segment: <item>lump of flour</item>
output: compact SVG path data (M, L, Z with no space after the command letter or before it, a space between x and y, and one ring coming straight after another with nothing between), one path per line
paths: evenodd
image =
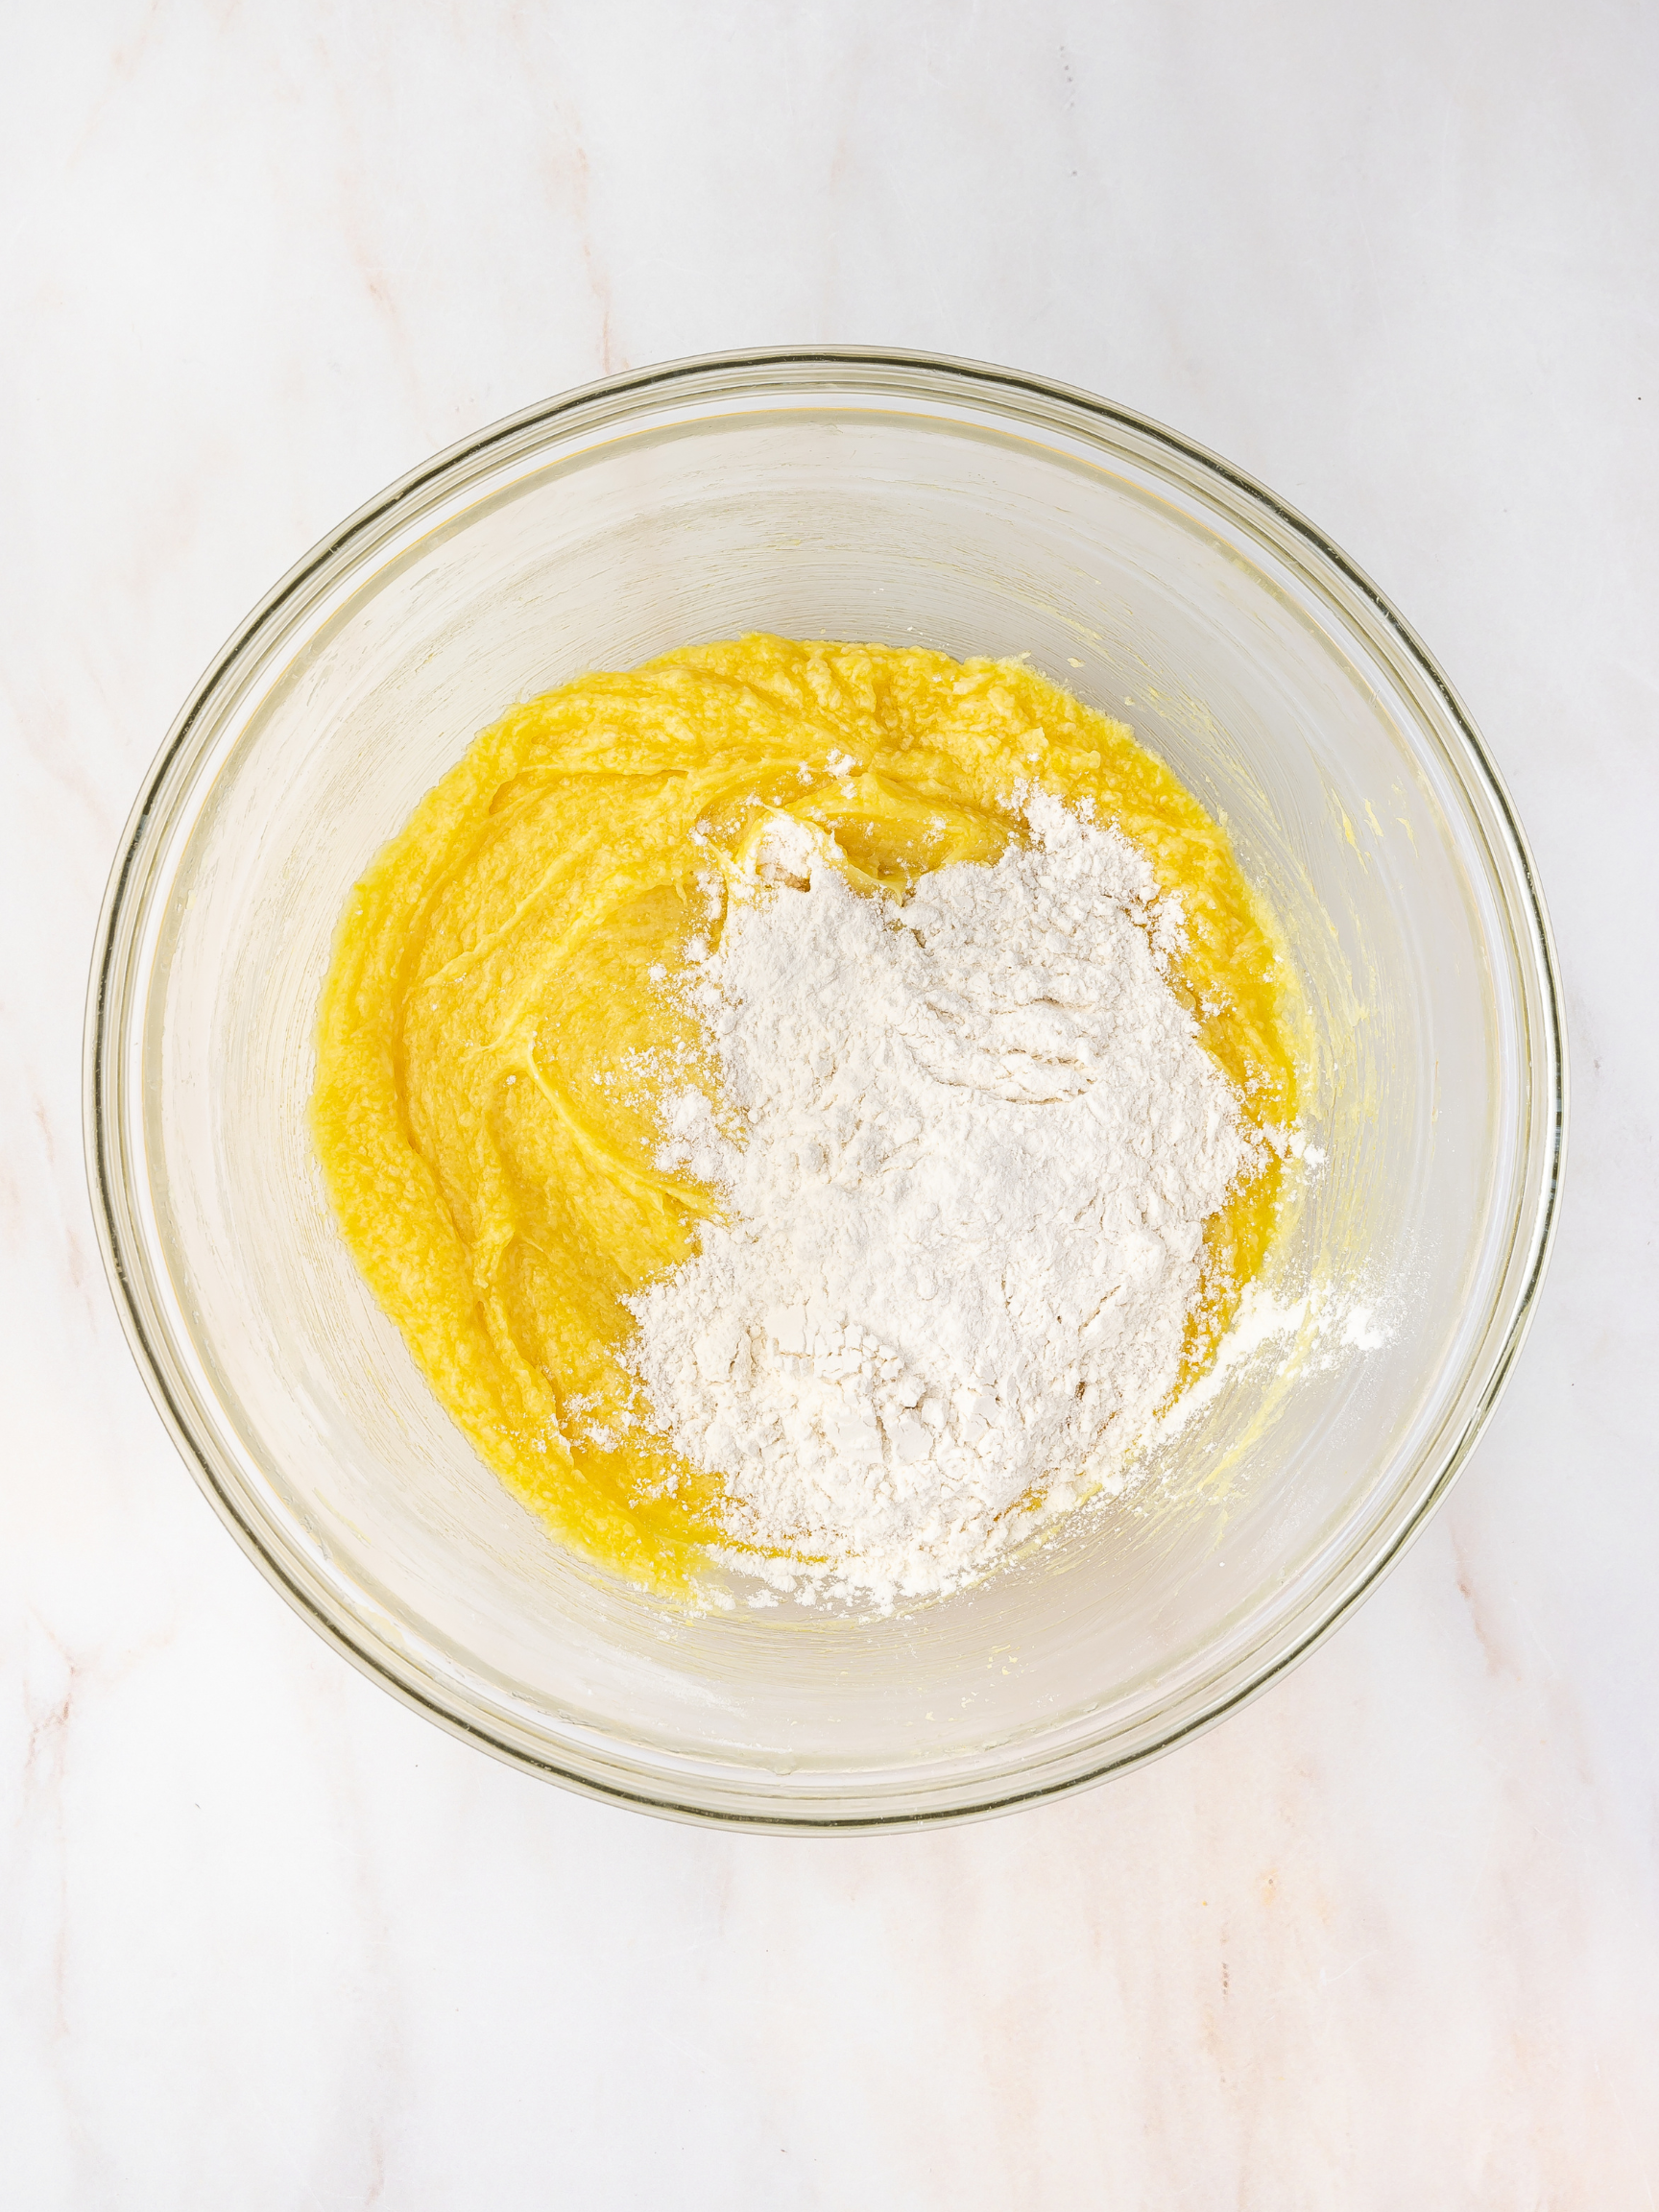
M1121 1463L1177 1381L1187 1316L1199 1289L1203 1223L1260 1152L1163 972L1181 936L1177 902L1158 900L1149 863L1121 837L1036 792L1025 803L1031 836L992 866L959 863L924 878L902 904L854 892L814 830L782 819L729 907L722 938L681 983L704 1024L721 1082L717 1110L693 1087L669 1094L661 1165L690 1170L725 1194L695 1258L630 1302L640 1327L630 1355L657 1417L686 1458L725 1477L725 1525L737 1542L784 1556L742 1561L777 1586L890 1604L956 1588L998 1555L1029 1492L1059 1506Z

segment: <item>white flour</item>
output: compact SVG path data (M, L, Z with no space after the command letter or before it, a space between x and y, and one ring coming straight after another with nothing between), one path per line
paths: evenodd
M1037 793L1026 804L1032 841L990 867L961 863L924 878L902 906L853 892L808 829L782 820L767 844L758 878L733 899L719 949L693 965L688 988L721 1071L719 1118L695 1088L670 1095L662 1165L688 1168L725 1192L725 1221L705 1228L700 1254L631 1303L641 1328L632 1355L655 1412L688 1459L725 1476L730 1534L791 1551L795 1563L757 1566L774 1586L876 1601L947 1591L985 1567L1021 1521L1009 1512L1035 1485L1056 1508L1121 1462L1177 1380L1186 1317L1199 1287L1202 1225L1258 1149L1163 973L1182 920L1132 846Z

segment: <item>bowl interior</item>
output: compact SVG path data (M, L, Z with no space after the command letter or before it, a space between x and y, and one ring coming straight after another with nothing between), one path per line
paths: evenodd
M546 419L434 472L290 583L210 685L156 784L126 901L132 951L108 1056L132 1293L175 1420L245 1538L351 1649L455 1727L584 1784L714 1817L852 1823L977 1811L1138 1758L1238 1697L1323 1625L1419 1518L1491 1397L1538 1251L1549 1004L1507 821L1452 709L1412 657L1292 524L1147 431L959 388L941 373L907 389L870 375L830 389L716 381ZM471 1455L365 1287L331 1225L306 1127L317 994L351 884L421 795L505 707L579 672L757 629L1025 656L1089 703L1120 716L1230 828L1242 867L1271 902L1303 974L1315 1032L1303 1128L1327 1160L1305 1183L1266 1273L1281 1330L1218 1382L1125 1494L1074 1514L1054 1538L969 1593L884 1620L735 1607L687 1619L562 1551Z

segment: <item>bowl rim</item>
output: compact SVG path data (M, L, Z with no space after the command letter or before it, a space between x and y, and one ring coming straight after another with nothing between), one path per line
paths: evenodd
M1076 387L992 364L902 349L830 345L746 349L690 356L590 381L504 418L430 457L356 510L299 560L244 618L191 690L145 777L121 836L100 912L86 998L83 1059L84 1138L88 1189L101 1255L129 1349L166 1429L210 1504L270 1583L342 1656L413 1710L516 1767L605 1801L700 1825L776 1833L878 1833L946 1825L1014 1811L1127 1772L1192 1739L1251 1701L1320 1645L1401 1558L1447 1494L1490 1418L1530 1326L1558 1223L1567 1138L1568 1080L1564 998L1551 924L1528 845L1503 781L1460 697L1423 641L1377 586L1323 531L1245 471L1154 420ZM909 399L927 391L1025 426L1044 417L1123 456L1112 433L1144 447L1193 490L1220 488L1232 520L1262 523L1280 556L1288 552L1334 616L1353 625L1322 568L1353 593L1360 613L1436 698L1465 754L1464 768L1490 804L1514 881L1545 1019L1529 1032L1528 1079L1539 1099L1517 1153L1527 1170L1506 1226L1526 1256L1493 1318L1511 1309L1497 1343L1489 1329L1476 1345L1458 1391L1420 1456L1438 1467L1375 1550L1329 1583L1286 1639L1222 1694L1127 1748L1104 1742L1096 1759L1022 1786L1006 1770L973 1799L835 1812L804 1774L798 1798L775 1795L747 1807L628 1784L601 1755L585 1767L540 1753L446 1702L405 1646L373 1635L266 1542L210 1440L198 1432L147 1315L140 1286L149 1261L126 1197L121 1118L126 1087L122 1049L132 1001L119 986L134 965L150 874L171 819L164 787L188 789L193 738L200 755L215 700L280 643L284 618L439 493L586 413L615 423L677 395L708 397L728 388L799 406L817 393L827 403L885 375ZM1473 1382L1475 1402L1448 1439Z

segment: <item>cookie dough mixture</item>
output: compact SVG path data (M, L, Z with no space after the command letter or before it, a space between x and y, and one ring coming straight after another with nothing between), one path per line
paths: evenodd
M761 637L678 652L633 673L586 677L509 713L428 795L352 896L323 998L313 1128L347 1242L445 1404L487 1461L565 1540L638 1582L684 1593L721 1556L777 1588L885 1602L949 1589L988 1564L1018 1526L1117 1475L1148 1417L1206 1366L1273 1231L1283 1140L1295 1116L1294 983L1218 825L1130 734L1020 663Z

